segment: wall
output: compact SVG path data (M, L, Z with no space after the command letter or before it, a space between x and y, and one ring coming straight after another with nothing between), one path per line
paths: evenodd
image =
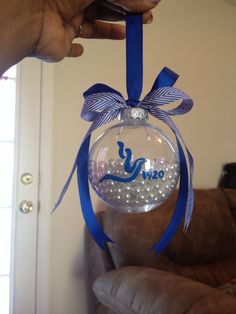
M229 4L220 0L163 0L155 12L155 20L151 26L145 26L145 75L144 94L149 90L158 72L166 65L182 75L176 85L192 96L196 105L190 114L175 119L195 159L195 174L194 181L195 187L216 187L223 163L236 161L236 54L236 8ZM85 55L77 60L68 59L56 65L55 74L54 151L54 171L53 196L55 200L70 170L78 148L89 125L80 119L80 111L83 103L82 94L86 89L96 82L107 83L125 94L125 42L91 41L83 41L85 49ZM72 184L61 206L52 218L51 300L51 314L86 314L83 250L83 231L84 225L80 210L78 194L75 179Z

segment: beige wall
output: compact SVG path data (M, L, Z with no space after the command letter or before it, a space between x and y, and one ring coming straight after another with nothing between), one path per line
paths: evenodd
M148 91L161 68L166 65L182 75L176 85L192 96L195 102L195 107L189 115L177 118L176 121L195 159L195 174L194 179L195 187L212 187L216 186L223 164L232 161L236 161L236 7L220 0L163 0L155 12L155 22L150 26L145 26L145 41L144 94ZM68 60L56 65L55 74L54 153L54 196L55 200L67 176L79 146L89 125L80 119L80 111L83 103L82 94L86 89L96 82L106 83L125 93L125 50L124 42L91 41L84 41L85 53L83 57L76 60ZM74 179L60 209L52 216L52 225L51 314L86 314L85 296L83 250L83 231L84 223L81 215L76 183ZM159 122L155 121L156 126Z

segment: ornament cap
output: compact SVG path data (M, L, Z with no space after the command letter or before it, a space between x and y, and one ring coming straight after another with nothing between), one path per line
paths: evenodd
M138 107L134 107L136 108L126 108L121 111L119 118L122 121L134 120L137 121L144 120L148 120L148 111L145 109Z

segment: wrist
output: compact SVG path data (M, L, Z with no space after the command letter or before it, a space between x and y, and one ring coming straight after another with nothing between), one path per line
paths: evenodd
M44 0L16 0L12 1L5 1L1 4L0 19L0 47L1 45L0 54L0 76L10 67L27 56L31 55L39 39L43 23Z

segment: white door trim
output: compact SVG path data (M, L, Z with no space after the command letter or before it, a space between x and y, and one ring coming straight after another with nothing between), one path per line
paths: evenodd
M36 295L36 314L50 314L50 239L51 221L52 199L52 167L53 163L52 159L53 143L53 115L54 93L54 65L42 63L41 98L41 128L40 137L40 178L39 191L40 209L38 213L38 238L37 261L37 272Z
M17 81L17 99L15 141L15 182L13 202L13 239L11 265L11 313L22 313L35 314L36 292L35 286L36 282L37 258L37 228L38 208L39 156L40 122L41 75L41 64L32 60L28 60L21 63L18 74ZM23 213L19 210L19 205L22 200L30 200L33 204L33 211L27 214ZM33 180L31 184L26 185L21 182L21 175L28 172L33 174Z

